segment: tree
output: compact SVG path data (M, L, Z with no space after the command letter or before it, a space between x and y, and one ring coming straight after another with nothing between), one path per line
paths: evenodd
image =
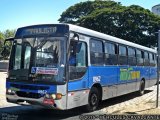
M118 37L135 43L150 47L152 46L156 46L157 40L156 36L158 35L154 34L158 31L160 22L160 17L157 16L150 12L150 11L143 8L139 6L131 5L133 6L121 8L119 9L118 7L116 10L108 9L109 8L94 11L93 13L87 16L80 19L79 20L80 26L86 27L100 32Z
M8 30L4 31L4 34L3 32L5 39L7 38L14 37L15 31L16 30L10 30L6 29Z
M0 32L0 54L2 52L3 48L3 44L5 39L7 38L14 37L15 31L16 30L5 30L4 32ZM8 57L10 52L11 46L11 44L7 43L6 47L7 45L7 49L6 53L8 53L6 57Z
M90 5L86 8L85 8L84 3L85 5L88 1L86 2L77 4L74 6L72 6L66 10L67 11L63 13L61 17L64 18L70 18L70 21L64 21L66 22L75 24L94 30L107 34L124 39L135 43L150 47L152 46L156 46L157 40L157 38L155 32L157 32L159 28L160 22L160 17L157 16L152 13L148 10L136 5L132 5L128 7L124 6L123 7L120 3L116 3L112 1L90 1ZM74 11L82 11L82 8L87 11L91 11L84 15L81 15L81 17L75 17L76 21L72 22L74 17L71 17L73 13L72 14L71 8L73 9L74 7ZM95 10L87 10L86 9L89 8L87 9L92 8L94 4L96 4L98 7L95 7ZM109 7L104 7L108 5L112 3L112 7L108 6ZM103 7L98 6L99 5L98 3L103 3L102 5ZM67 15L71 12L70 16ZM61 18L58 20L62 20Z
M59 22L68 23L76 24L79 19L83 17L88 15L94 11L98 9L108 8L112 8L113 9L117 7L118 6L120 7L121 6L120 3L119 3L112 1L109 0L105 1L95 0L94 2L92 1L81 2L70 7L65 11L62 14L59 20L58 20Z
M4 40L4 35L1 31L0 34L0 53L2 50L2 48Z

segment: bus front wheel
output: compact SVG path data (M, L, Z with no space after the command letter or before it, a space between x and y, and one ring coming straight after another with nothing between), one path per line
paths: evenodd
M100 98L99 93L99 92L97 88L95 87L93 87L90 92L89 95L88 101L88 105L86 107L87 111L90 112L91 112L97 109L99 104L99 99L100 101L99 96Z

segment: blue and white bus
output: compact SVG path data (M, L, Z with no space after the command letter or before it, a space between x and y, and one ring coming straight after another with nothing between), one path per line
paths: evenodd
M64 110L73 108L85 105L88 111L92 111L96 110L101 100L107 99L137 91L142 95L144 92L145 88L150 87L156 84L156 80L157 74L156 70L157 66L156 61L156 50L123 40L118 38L81 27L69 24L46 24L42 25L36 25L18 28L14 38L7 39L13 43L11 51L8 72L8 76L6 79L6 98L8 102L16 103L18 104L25 101L33 105L39 105L43 107Z

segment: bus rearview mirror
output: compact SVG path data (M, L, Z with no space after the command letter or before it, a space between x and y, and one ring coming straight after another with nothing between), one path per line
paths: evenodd
M9 38L4 41L3 49L1 53L1 54L4 58L8 56L9 56L9 54L12 43L14 40L14 38ZM11 43L11 44L7 44L8 42Z
M6 47L4 46L2 51L1 54L3 57L6 57Z

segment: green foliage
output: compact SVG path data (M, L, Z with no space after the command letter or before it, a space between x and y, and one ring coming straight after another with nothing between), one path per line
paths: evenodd
M157 40L157 36L156 32L160 29L160 17L154 14L148 10L136 5L132 5L128 7L122 5L113 1L88 1L86 2L82 2L70 7L64 12L63 12L59 21L62 22L70 23L75 24L91 29L107 34L127 40L136 43L146 46L150 47L152 46L156 46ZM81 14L84 13L86 14Z
M7 38L14 37L15 31L16 30L5 30L4 32L0 32L0 53L2 52L3 48L4 40ZM11 44L10 43L6 43L7 49L6 53L8 53L6 57L8 57L10 52L11 46ZM0 56L1 56L2 55L0 55Z
M2 48L4 40L4 35L1 31L0 34L0 53L2 50Z
M75 25L77 21L81 18L88 15L94 11L99 9L108 8L113 8L113 10L116 6L120 6L120 3L119 3L112 1L109 0L105 1L95 0L97 1L92 2L94 1L79 2L81 3L75 4L75 5L70 7L65 11L62 13L61 17L58 21L66 23L70 23L74 24L75 22Z
M5 32L4 30L4 34L5 40L7 38L14 37L15 31L16 30L6 30Z

